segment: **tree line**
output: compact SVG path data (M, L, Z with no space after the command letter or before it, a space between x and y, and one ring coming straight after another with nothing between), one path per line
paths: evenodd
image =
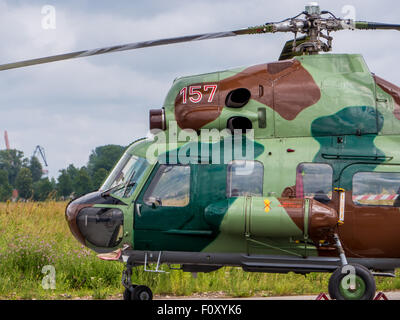
M43 168L37 157L25 158L23 152L15 149L5 150L0 150L0 201L5 201L10 200L13 196L13 190L18 190L18 198L27 200L42 201L50 198L57 199L67 199L80 196L86 193L99 189L105 179L125 150L125 147L117 145L106 145L97 147L91 153L87 165L79 168L71 164L65 169L59 170L59 175L57 179L51 178L44 176Z

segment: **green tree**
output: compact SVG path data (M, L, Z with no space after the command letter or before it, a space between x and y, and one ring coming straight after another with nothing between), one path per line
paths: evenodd
M50 182L52 186L53 191L57 191L57 183L54 177L52 177L50 181Z
M60 170L60 174L57 180L57 192L59 196L67 197L74 193L76 197L92 191L99 189L99 188L111 170L122 155L126 148L118 145L106 145L95 148L90 155L87 167L77 168L71 163L66 169Z
M73 181L71 177L71 176L66 169L65 169L58 171L61 173L58 178L57 188L57 192L59 196L65 197L69 197L72 193L74 190L73 185Z
M53 186L49 179L47 178L43 178L33 184L33 199L36 201L43 201L47 200L49 196L53 191Z
M106 169L102 168L101 168L97 170L93 176L92 180L93 184L93 188L97 190L98 189L99 189L104 181L108 174L108 172Z
M92 178L93 178L97 171L102 168L108 172L112 169L123 153L126 148L122 146L118 145L106 145L95 148L89 157L89 161L87 167Z
M80 196L89 192L93 191L92 181L87 168L86 167L82 167L78 172L78 174L73 184L74 184L74 191L76 196Z
M30 169L32 174L33 182L36 182L40 180L43 174L43 169L41 164L36 156L32 156L31 160L30 158L29 169Z
M0 170L5 170L8 174L8 178L9 184L15 187L16 185L16 179L19 172L23 166L26 162L23 158L23 152L15 149L12 149L8 150L0 150Z
M12 187L9 183L8 179L8 175L7 171L3 170L0 170L0 201L5 201L11 198L12 194Z
M16 188L17 188L19 192L19 196L25 199L29 199L32 195L33 189L33 183L32 174L29 168L22 168L18 173L18 174L15 181Z
M66 172L69 176L71 180L72 184L73 191L78 187L76 184L79 174L79 170L81 170L77 168L72 164L71 164L67 167Z

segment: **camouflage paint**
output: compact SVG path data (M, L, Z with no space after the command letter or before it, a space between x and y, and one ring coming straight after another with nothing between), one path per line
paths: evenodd
M155 169L146 184L136 200L141 206L141 213L135 212L134 249L141 250L200 251L221 234L218 225L215 229L208 223L204 214L207 206L211 203L216 203L226 198L226 193L227 165L222 152L219 159L220 163L211 165L205 164L198 164L204 161L211 162L210 159L198 158L195 164L190 164L191 174L191 182L190 199L189 204L185 207L163 207L153 208L145 203L143 199L145 191L150 184L152 179L156 173ZM177 159L177 154L186 146L188 151L193 151L193 143L188 143L177 149L168 151L165 158L168 162L169 159ZM264 151L262 144L255 143L254 154L257 159ZM213 144L195 143L198 150L209 148L209 156L214 146ZM228 139L218 142L220 150L224 150L224 144ZM243 136L244 143L240 145L243 149L249 141ZM231 158L232 158L235 151L233 147ZM241 154L245 155L244 148Z
M180 125L177 132L186 127L198 130L202 128L225 129L229 118L236 116L247 117L252 123L255 134L255 141L260 151L254 158L264 164L263 197L249 199L242 197L226 199L226 165L216 165L206 169L199 164L192 165L196 189L192 191L189 219L179 224L176 219L157 221L159 217L154 216L141 229L135 212L133 231L125 241L140 250L163 250L217 252L235 252L247 254L266 254L308 256L314 255L337 256L337 251L331 246L319 246L320 241L329 241L326 236L332 233L331 226L325 232L314 232L310 225L304 225L304 214L312 216L313 210L325 220L339 205L338 194L334 191L332 199L325 207L292 210L282 207L282 202L294 199L279 197L284 190L295 185L297 164L304 162L318 162L330 164L333 169L333 187L346 188L345 224L337 227L348 257L375 257L400 258L399 208L361 207L353 203L351 194L353 173L360 171L379 171L400 172L400 155L398 146L400 142L400 123L398 117L398 87L372 75L361 55L345 55L324 54L297 57L292 60L176 79L164 102L166 121L177 120ZM202 92L206 98L201 102L183 107L179 94L184 87L216 83L220 87L212 104L207 104L207 92ZM251 93L251 100L243 108L229 108L224 106L226 94L239 87L247 88ZM133 215L135 200L139 202L154 173L153 167L149 172L149 178L126 203L125 215ZM132 146L130 152L143 157L154 142L147 141ZM258 108L266 108L267 124L265 128L258 128ZM264 212L265 200L269 200L270 212ZM275 220L263 220L269 213ZM169 155L178 150L164 150ZM310 238L305 239L305 233L310 233ZM251 236L251 228L256 232ZM186 145L179 144L178 149Z

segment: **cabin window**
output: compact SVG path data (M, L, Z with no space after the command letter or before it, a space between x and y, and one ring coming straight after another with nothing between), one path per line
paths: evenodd
M353 177L353 201L356 205L365 206L387 206L400 207L400 173L386 172L358 172Z
M252 196L262 196L263 190L263 164L258 161L239 160L235 160L228 163L227 182L227 197Z
M296 172L296 198L312 198L323 203L329 202L332 198L332 184L333 170L331 166L327 164L315 163L302 163L298 165Z
M174 165L161 165L158 170L149 187L144 194L144 202L148 205L153 205L171 207L183 207L189 204L190 192L190 166Z

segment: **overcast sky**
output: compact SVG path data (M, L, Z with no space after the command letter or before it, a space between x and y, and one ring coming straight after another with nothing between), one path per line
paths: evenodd
M51 176L58 177L58 171L71 163L77 166L86 165L91 150L98 146L108 144L126 145L148 133L148 109L161 107L172 81L178 76L209 72L274 61L278 58L285 41L291 38L287 33L236 37L137 50L65 61L0 72L0 149L5 148L3 137L4 130L8 131L11 147L24 151L25 156L31 156L37 144L45 148ZM281 20L295 15L304 9L306 1L282 0L277 1L259 0L252 1L234 0L229 1L215 0L192 1L164 0L130 1L126 0L110 1L101 0L57 1L0 0L0 64L55 54L118 44L206 32L226 31ZM400 75L398 71L398 53L400 49L400 33L396 31L343 31L335 34L334 53L362 53L371 71L392 82L400 85ZM339 17L353 12L342 12L346 5L354 6L357 20L399 23L400 2L396 1L326 1L319 1L322 8L333 12ZM45 29L41 26L44 17L42 10L44 5L53 5L56 11L55 29Z

